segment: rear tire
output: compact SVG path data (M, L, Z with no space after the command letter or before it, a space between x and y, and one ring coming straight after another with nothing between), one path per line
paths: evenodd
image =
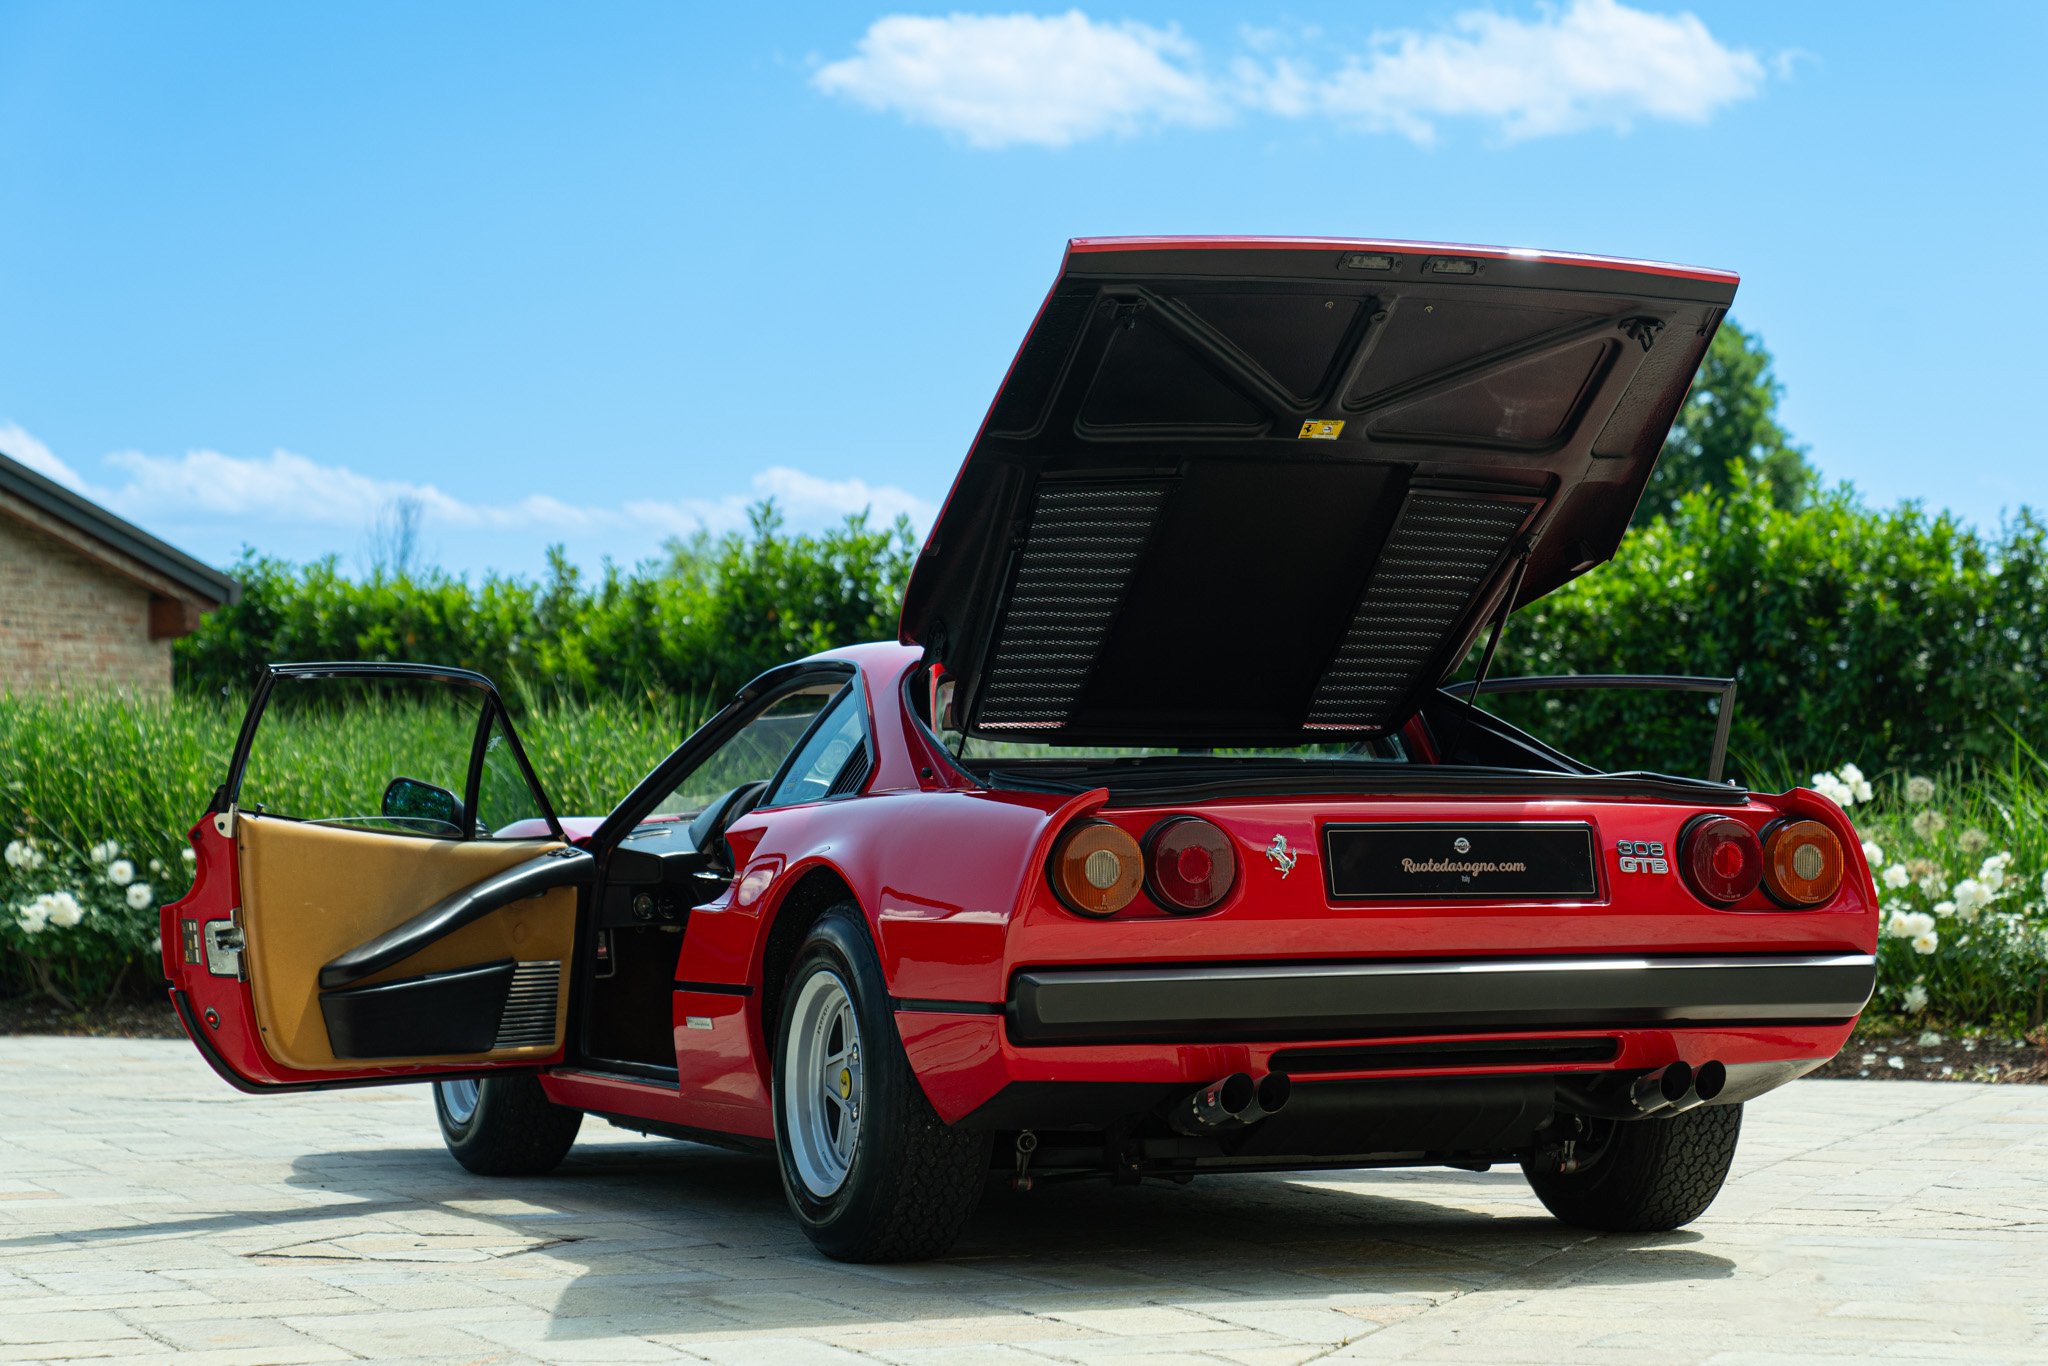
M1593 1131L1580 1146L1588 1155L1585 1167L1574 1173L1558 1173L1526 1160L1522 1167L1535 1193L1552 1214L1566 1223L1600 1232L1661 1232L1676 1229L1699 1217L1718 1195L1733 1161L1741 1124L1741 1105L1702 1106L1665 1119L1595 1122Z
M435 1107L444 1141L455 1160L472 1173L493 1176L540 1175L555 1169L571 1148L583 1119L583 1111L556 1105L547 1099L537 1078L526 1074L490 1076L474 1082L437 1082L434 1086Z
M948 1250L976 1208L989 1172L990 1137L950 1128L937 1116L912 1071L896 1028L887 988L858 905L845 901L826 910L799 945L783 992L773 1065L773 1107L779 1169L790 1210L818 1250L835 1259L856 1262L910 1261L937 1256Z

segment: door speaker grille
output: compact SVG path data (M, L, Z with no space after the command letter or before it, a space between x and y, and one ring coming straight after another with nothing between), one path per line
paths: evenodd
M562 965L561 961L528 961L517 963L491 1050L553 1045L555 1038L558 1000Z
M1397 704L1429 681L1420 676L1435 663L1487 584L1532 510L1529 501L1418 490L1407 496L1341 645L1315 690L1308 720L1310 728L1385 730L1406 718L1392 714Z
M1051 729L1067 720L1110 632L1133 575L1153 535L1167 492L1166 484L1049 484L1041 486L1016 565L997 645L992 653L978 706L979 725L991 729Z

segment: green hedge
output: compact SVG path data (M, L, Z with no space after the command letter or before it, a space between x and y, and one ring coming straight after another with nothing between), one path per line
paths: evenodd
M1693 494L1627 539L1617 559L1514 617L1495 673L1676 672L1735 675L1742 683L1734 731L1735 771L1818 768L1850 760L1874 769L1999 759L2012 733L2048 749L2048 718L2038 693L2048 660L2048 531L2030 512L1990 535L1913 506L1871 511L1844 488L1787 511L1778 488L1736 466L1726 494ZM788 535L764 505L751 533L677 547L668 563L605 572L587 583L558 556L544 581L492 577L475 584L443 573L349 580L331 559L301 568L255 556L239 566L245 600L212 615L178 647L179 680L187 692L242 691L266 659L405 659L464 665L494 676L515 701L631 696L709 705L770 664L840 643L891 637L915 545L906 524L879 531L857 517L825 535ZM1664 695L1560 695L1492 704L1545 737L1604 766L1699 771L1712 725L1701 704Z
M637 696L716 701L774 663L842 644L892 636L915 545L907 520L881 530L859 515L823 535L787 534L771 504L754 508L750 533L673 544L668 559L628 572L609 565L590 582L556 550L543 581L492 575L477 583L439 571L350 579L332 557L303 567L251 553L230 570L245 589L241 603L215 611L175 647L178 684L184 692L245 692L266 661L327 659L408 660L468 667L493 677L517 706L536 699Z
M1514 616L1506 629L1495 674L1658 672L1734 676L1741 682L1731 747L1738 771L1810 771L1852 760L1869 770L2006 760L2015 735L2048 752L2048 715L2041 692L2048 656L2048 528L2030 511L1990 535L1909 504L1884 512L1863 507L1847 488L1824 494L1798 512L1782 509L1761 481L1741 475L1727 497L1690 494L1671 516L1633 532L1615 560ZM1559 746L1604 765L1699 772L1712 725L1699 703L1678 703L1669 695L1548 694L1538 698L1500 698L1488 704Z

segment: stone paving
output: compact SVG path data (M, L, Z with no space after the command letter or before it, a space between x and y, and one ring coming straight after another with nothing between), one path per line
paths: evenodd
M846 1267L818 1258L788 1222L769 1161L631 1135L591 1120L565 1168L548 1178L505 1182L469 1176L442 1152L425 1089L404 1087L273 1098L240 1097L213 1077L184 1042L0 1037L0 1360L148 1358L206 1362L304 1362L342 1359L891 1362L1446 1360L1574 1362L2048 1361L2048 1087L1808 1080L1753 1104L1731 1186L1698 1226L1669 1236L1590 1237L1549 1220L1514 1170L1206 1178L1185 1189L1058 1185L1021 1197L995 1191L950 1260L920 1266Z

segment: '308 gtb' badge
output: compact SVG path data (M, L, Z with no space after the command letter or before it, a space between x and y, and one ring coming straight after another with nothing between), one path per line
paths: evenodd
M1283 880L1294 868L1299 855L1291 850L1284 834L1276 834L1265 851L1266 856L1278 870L1280 876Z
M1657 841L1623 840L1617 842L1619 872L1627 873L1668 874L1669 868L1664 843Z

